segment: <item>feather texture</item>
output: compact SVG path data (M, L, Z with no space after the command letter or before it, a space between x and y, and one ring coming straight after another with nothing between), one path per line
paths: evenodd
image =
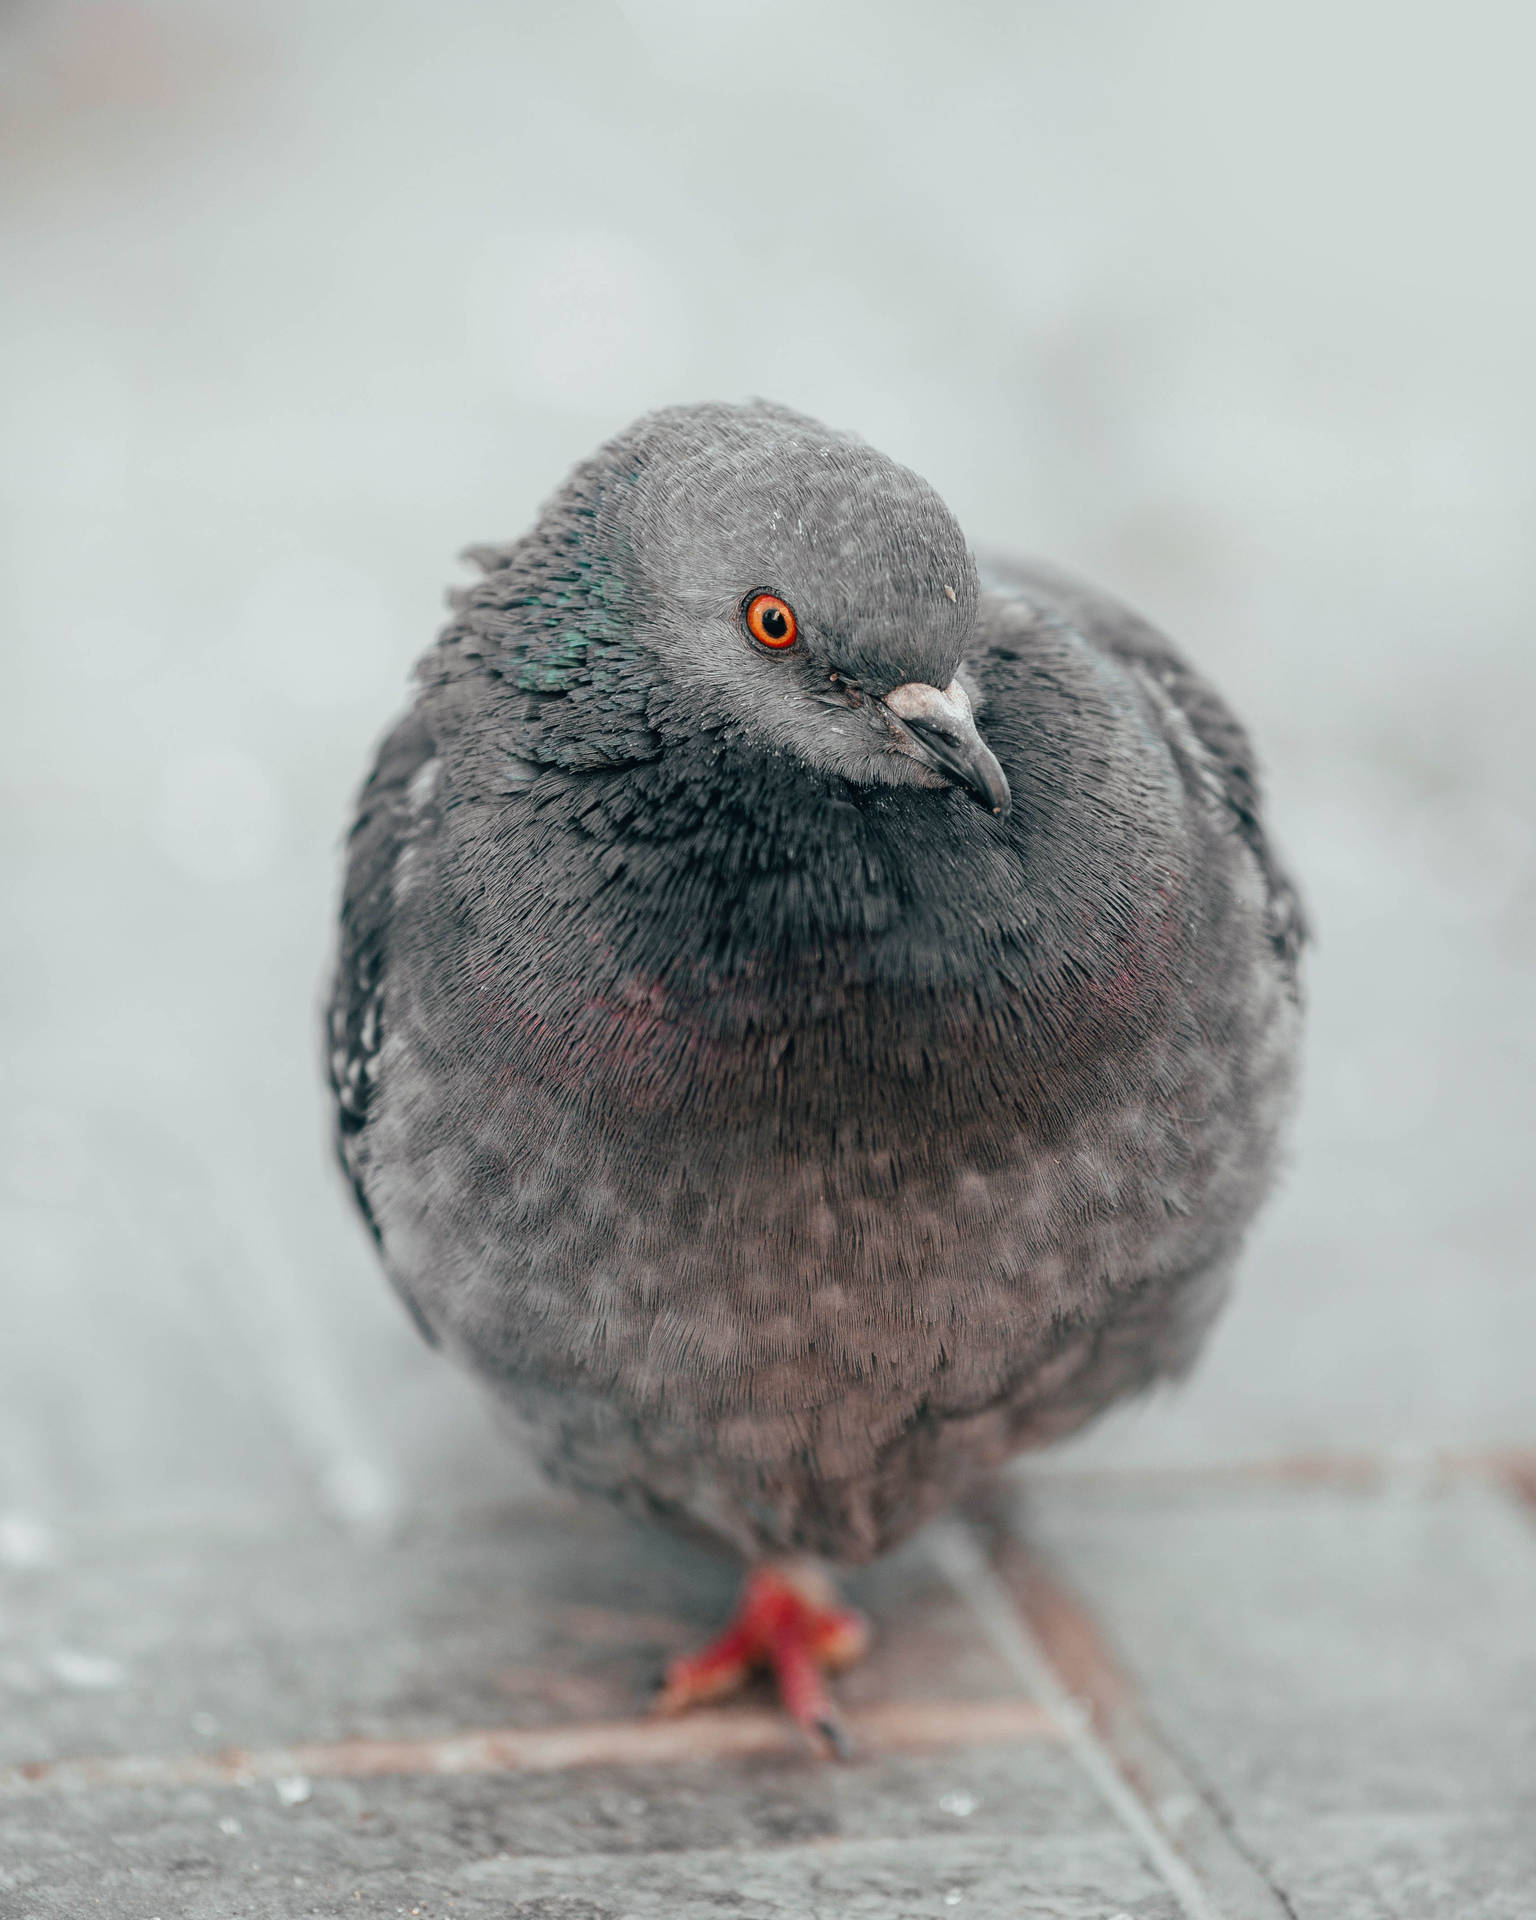
M1068 1433L1115 1400L1187 1368L1224 1294L1244 1231L1271 1184L1293 1091L1304 918L1266 835L1250 743L1229 710L1168 642L1124 609L1045 570L999 561L976 574L940 502L881 456L775 409L700 409L648 421L579 471L527 541L479 554L486 571L423 664L418 705L385 744L352 833L330 1033L342 1156L391 1276L425 1326L489 1385L558 1477L756 1553L793 1548L855 1561L883 1549L1011 1452ZM880 697L905 665L891 622L908 618L915 674L958 673L1014 794L1006 822L896 760ZM794 592L807 642L774 681L730 625L740 591ZM686 482L725 414L762 458L695 499ZM813 538L826 460L851 473L832 541ZM753 546L770 510L784 516L781 547Z

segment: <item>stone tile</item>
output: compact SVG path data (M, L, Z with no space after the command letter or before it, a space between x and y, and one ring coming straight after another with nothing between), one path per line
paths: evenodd
M643 1711L665 1658L708 1635L729 1611L737 1575L727 1563L590 1505L548 1501L451 1517L375 1541L300 1520L279 1537L260 1530L90 1537L66 1546L57 1565L0 1575L7 1634L0 1666L0 1765L86 1754L173 1754L222 1746L273 1747L297 1742L420 1737L498 1725L529 1727L623 1719ZM847 1583L849 1593L872 1614L878 1632L872 1657L838 1686L850 1708L895 1700L988 1701L1019 1690L917 1545Z
M103 1789L80 1793L37 1792L0 1798L0 1859L28 1863L42 1880L75 1851L106 1856L118 1846L149 1861L186 1857L281 1859L297 1872L406 1873L419 1869L442 1878L483 1861L571 1859L882 1842L985 1843L1113 1834L1113 1824L1055 1747L1016 1746L915 1757L871 1757L835 1771L809 1765L799 1757L685 1764L661 1769L595 1767L565 1774L263 1782L248 1787Z
M1395 1815L1353 1814L1252 1829L1252 1837L1284 1884L1296 1920L1529 1920L1536 1907L1536 1801L1529 1794L1520 1808L1475 1814L1418 1811Z
M494 1888L517 1901L511 1912L531 1920L567 1920L562 1898L576 1889L594 1904L592 1920L671 1920L671 1916L743 1916L743 1920L944 1920L972 1915L978 1920L1116 1920L1175 1920L1177 1910L1124 1838L1109 1834L1089 1837L1070 1835L1036 1841L882 1843L878 1846L830 1847L755 1854L649 1856L641 1870L550 1869L542 1862L489 1862L474 1871L474 1885ZM579 1905L570 1920L587 1920Z
M18 1805L0 1807L0 1911L17 1920L72 1920L95 1911L115 1916L174 1912L180 1920L296 1920L305 1915L523 1916L525 1920L669 1920L720 1914L746 1920L852 1916L1068 1920L1176 1920L1176 1909L1130 1844L1034 1753L1021 1771L1017 1753L947 1759L935 1776L915 1776L911 1763L876 1763L830 1775L795 1765L675 1770L662 1777L609 1769L564 1779L317 1783L304 1803L285 1808L270 1789L40 1796L18 1831ZM954 1804L976 1804L968 1819L942 1811L935 1788Z
M425 1912L559 1916L975 1913L1164 1920L1174 1909L1059 1740L1015 1738L915 1752L869 1750L852 1767L811 1766L798 1754L705 1757L716 1714L690 1719L702 1757L663 1766L590 1765L546 1772L255 1779L244 1785L61 1786L71 1772L0 1791L0 1912L47 1920L80 1914L212 1916ZM423 1738L491 1724L540 1731L608 1725L637 1711L659 1660L707 1631L729 1603L735 1575L723 1564L596 1510L550 1502L449 1519L375 1542L323 1528L78 1539L58 1565L7 1578L4 1756L15 1763L87 1755L157 1757L163 1775L189 1753L349 1737ZM877 1716L890 1702L951 1703L982 1717L1019 1686L919 1544L848 1584L877 1622L876 1652L842 1689L852 1712Z
M1536 1536L1526 1514L1497 1488L1465 1480L1432 1490L1231 1485L1215 1491L1037 1489L1018 1522L1020 1533L1095 1613L1140 1697L1142 1713L1244 1851L1294 1906L1317 1915L1423 1915L1452 1920L1474 1912L1502 1916L1513 1887L1536 1887Z
M204 1530L81 1544L56 1567L10 1577L7 1602L9 1706L0 1734L0 1751L10 1761L87 1752L172 1752L232 1743L263 1746L352 1735L425 1734L503 1722L534 1724L578 1712L605 1718L635 1710L646 1672L686 1630L688 1593L726 1605L731 1585L725 1569L681 1555L668 1562L622 1528L604 1532L601 1516L546 1507L463 1518L451 1528L420 1526L393 1540L370 1542L299 1520L285 1538L254 1531L213 1538Z

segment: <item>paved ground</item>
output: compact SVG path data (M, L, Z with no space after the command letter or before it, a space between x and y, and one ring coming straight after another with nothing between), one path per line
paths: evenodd
M777 1715L757 1701L657 1723L640 1710L662 1660L709 1628L731 1595L724 1567L600 1514L547 1499L415 1516L385 1536L296 1521L8 1539L6 1718L0 1737L0 1912L32 1920L108 1916L509 1915L542 1920L917 1916L1271 1920L1521 1920L1536 1910L1536 1531L1517 1494L1522 1462L1508 1459L1384 1474L1363 1462L1303 1463L1273 1474L1066 1477L1007 1490L985 1511L944 1523L851 1587L879 1627L875 1654L840 1687L862 1750L849 1767L811 1764Z
M533 1916L1288 1915L1294 1920L1527 1920L1536 1915L1533 1526L1536 1099L1536 666L1528 613L1536 598L1536 257L1527 245L1532 11L1165 0L934 9L904 0L573 0L559 7L397 0L17 0L0 11L0 596L0 1312L0 1916ZM1030 1468L1025 1500L926 1539L861 1583L881 1644L848 1686L866 1757L849 1770L809 1769L759 1702L658 1730L641 1713L651 1668L719 1619L728 1570L548 1498L388 1297L329 1165L313 1020L346 803L468 541L512 534L568 464L646 404L766 392L858 429L936 481L974 538L1048 552L1123 591L1184 639L1252 721L1319 927L1309 1088L1292 1171L1197 1378Z

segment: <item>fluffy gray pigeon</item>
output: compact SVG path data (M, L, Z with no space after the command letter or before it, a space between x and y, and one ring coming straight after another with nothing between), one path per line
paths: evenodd
M379 752L350 839L328 1047L344 1163L389 1275L419 1324L513 1410L556 1479L726 1542L750 1567L741 1611L715 1646L672 1667L664 1706L722 1693L762 1663L813 1740L838 1741L822 1671L858 1654L864 1632L815 1567L876 1556L1016 1451L1068 1434L1113 1402L1187 1369L1222 1300L1244 1232L1272 1181L1296 1071L1303 913L1264 832L1250 742L1227 706L1161 635L1124 607L1044 567L975 558L932 488L856 438L773 404L677 407L643 418L576 469L521 540L472 552L483 573L419 668L420 692Z

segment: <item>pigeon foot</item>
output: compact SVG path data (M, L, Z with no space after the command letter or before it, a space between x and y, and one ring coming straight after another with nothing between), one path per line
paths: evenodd
M833 1585L819 1569L802 1561L764 1562L749 1572L737 1607L725 1630L702 1651L672 1661L653 1709L669 1715L735 1691L757 1668L771 1668L782 1704L804 1734L817 1756L851 1759L853 1743L826 1689L824 1674L852 1664L866 1652L870 1637L868 1622L859 1612L839 1605Z

